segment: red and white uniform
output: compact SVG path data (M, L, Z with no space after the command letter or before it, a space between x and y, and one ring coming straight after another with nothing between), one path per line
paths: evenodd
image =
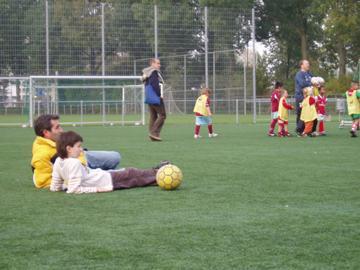
M325 115L326 113L325 107L326 107L327 100L326 96L323 96L319 95L318 97L317 95L317 100L316 105L317 113L320 114Z
M323 121L325 117L326 113L326 106L327 100L326 96L324 96L318 95L317 97L316 106L316 110L318 115L318 119L319 121Z
M279 103L281 96L281 92L277 90L274 90L271 95L271 110L272 114L274 112L278 112Z

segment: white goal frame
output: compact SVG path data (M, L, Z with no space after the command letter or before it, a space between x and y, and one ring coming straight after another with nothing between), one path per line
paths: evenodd
M61 122L64 124L81 124L79 125L88 124L113 124L114 122L118 123L125 124L124 117L124 105L126 101L124 94L126 88L133 87L142 87L141 96L141 117L140 121L133 122L138 125L145 125L145 105L144 101L145 95L145 90L143 85L141 81L141 76L64 76L57 75L55 76L29 76L29 104L30 102L29 111L29 126L33 128L34 112L34 93L34 80L39 79L47 80L48 79L57 79L74 80L78 79L91 80L130 80L139 81L139 84L134 85L127 85L116 87L110 87L113 88L118 88L122 90L122 112L121 121L105 121L105 98L103 95L102 108L102 121L98 122L82 122ZM102 86L95 86L98 88L102 88ZM110 88L105 86L104 84L103 88ZM76 88L76 86L73 87ZM91 86L88 87L91 88Z

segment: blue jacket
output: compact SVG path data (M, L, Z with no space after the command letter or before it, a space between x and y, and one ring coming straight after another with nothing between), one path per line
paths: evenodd
M158 97L159 96L160 98L161 94L161 90L160 87L158 74L157 71L153 71L152 73L146 82L146 85L150 84L152 86L155 91Z
M309 72L299 71L296 73L295 80L295 100L301 102L303 99L303 90L306 86L307 87L311 86L311 78L314 76Z

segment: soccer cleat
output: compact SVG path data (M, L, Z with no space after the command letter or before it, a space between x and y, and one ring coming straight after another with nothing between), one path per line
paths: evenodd
M277 136L280 137L284 137L283 133L282 132L278 132Z
M215 133L211 133L213 134L209 134L209 138L217 137L219 135Z
M291 133L287 132L285 132L285 136L287 137L291 137L293 135Z
M166 165L171 164L171 162L167 160L164 160L162 161L157 165L154 167L152 168L156 170L157 170Z
M198 139L202 137L201 136L196 134L194 135L194 139Z
M268 136L273 137L275 136L275 133L272 132L271 134L269 131Z
M353 130L351 130L350 133L351 133L351 137L357 137L357 135L355 131Z

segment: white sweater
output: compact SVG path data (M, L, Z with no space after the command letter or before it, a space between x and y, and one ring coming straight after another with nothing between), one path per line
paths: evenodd
M67 189L67 193L93 193L98 192L98 188L104 191L109 191L113 190L112 178L109 172L105 171L101 169L91 169L83 165L78 159L73 158L69 158L63 159L58 157L54 163L52 175L52 180L50 188L51 191L61 191Z

